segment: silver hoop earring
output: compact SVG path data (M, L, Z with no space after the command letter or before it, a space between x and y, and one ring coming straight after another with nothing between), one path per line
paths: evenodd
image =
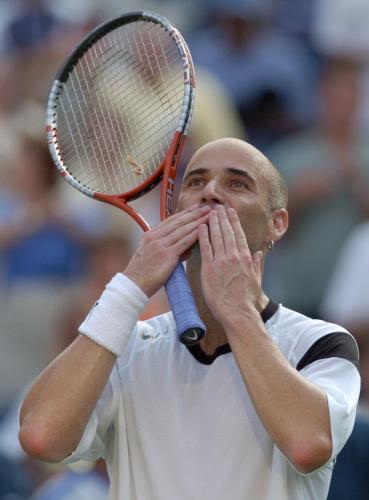
M271 251L273 250L274 246L274 242L275 241L271 240L268 245L268 250Z

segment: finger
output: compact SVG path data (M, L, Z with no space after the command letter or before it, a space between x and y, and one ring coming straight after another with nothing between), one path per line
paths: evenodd
M239 251L243 253L247 253L250 254L250 251L248 245L246 236L244 231L242 227L237 213L235 209L231 208L227 208L227 213L229 221L232 227L236 243Z
M163 224L167 224L182 218L183 217L187 218L190 217L195 216L196 218L196 214L201 213L208 212L212 209L209 205L205 204L198 204L198 203L189 207L177 212L163 220Z
M185 253L188 249L190 249L199 238L199 229L197 226L193 231L183 237L173 245L172 249L173 248L178 256L179 257Z
M210 240L212 247L214 256L218 255L219 256L225 253L224 243L222 234L219 222L218 215L216 210L211 210L209 217L209 230Z
M211 242L210 244L209 230L208 225L204 224L199 227L198 236L199 244L200 248L201 258L203 262L212 262L214 257Z
M194 231L194 230L198 229L200 225L206 223L210 215L206 214L196 220L188 223L176 228L173 232L170 233L165 236L167 245L172 245L176 243L183 238Z
M238 250L238 248L233 228L229 220L227 211L223 205L217 206L217 211L219 223L223 239L225 249L226 253L231 254Z
M160 223L155 229L160 232L161 236L164 236L172 232L179 227L190 222L195 221L200 218L204 215L210 212L211 208L207 205L197 206L199 205L195 205L188 208L169 217Z
M254 267L254 270L256 274L258 280L261 285L262 267L263 252L259 251L252 255L252 259Z

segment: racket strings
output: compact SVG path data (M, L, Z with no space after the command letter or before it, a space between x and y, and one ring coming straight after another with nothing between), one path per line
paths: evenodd
M95 150L94 154L99 158L103 158L104 153L107 149L106 142L104 145L104 150L102 149L99 141L97 141L98 148L100 155ZM93 179L89 170L86 175L79 175L80 182L87 183ZM85 144L82 139L82 137L79 133L81 140L78 146L82 146L85 151L85 156L87 157L91 154L87 153ZM77 148L77 146L75 142L74 137L70 129L71 136L73 141L71 145L72 149ZM162 144L160 144L161 159L164 155L164 149ZM142 150L143 153L150 150L152 146L150 143L146 149ZM100 131L102 138L103 136L101 131L101 127L97 126L97 129L94 129L94 132ZM156 164L160 163L159 157L160 156L156 155ZM151 133L147 138L147 143L150 138ZM118 127L117 132L120 133L120 129ZM121 133L119 137L123 140ZM81 112L82 120L83 118L83 113ZM77 100L77 105L79 104L79 100ZM126 191L127 187L128 186L124 186ZM168 142L165 146L169 146ZM69 94L68 99L70 102ZM110 157L110 161L114 161L111 159ZM124 160L123 156L121 159ZM113 151L115 154L115 149ZM109 156L109 150L108 153ZM83 169L83 163L82 166Z
M118 155L117 151L120 152L120 148L115 143L119 140L123 142L122 130L114 125L116 121L109 109L109 107L103 117L107 116L107 120L100 119L99 135L94 137L98 147L99 153L96 157L98 161L96 165L100 173L100 177L103 181L103 185L105 190L115 182L116 182L119 190L121 187L116 169L101 168L101 164L105 166L106 153L109 164L118 164ZM98 81L99 92L97 95L97 101L99 105L97 111L98 114L102 109L107 107L106 95L100 78ZM95 59L92 60L95 72L100 71L96 68ZM98 60L97 46L94 46L96 60ZM107 51L101 51L100 55L102 58ZM113 54L115 63L117 60L116 54ZM102 138L103 142L103 148L99 139ZM106 130L105 134L102 124L104 124ZM108 182L108 186L105 182L106 178ZM108 71L109 66L106 67Z
M93 110L93 116L95 119L95 123L91 123L88 128L84 119L85 128L89 131L90 141L86 141L89 147L89 153L84 147L87 159L94 159L95 163L94 168L97 168L100 174L104 189L107 190L108 186L115 183L119 185L119 180L114 169L104 169L101 167L107 160L112 164L118 161L117 148L111 147L114 143L111 135L114 124L110 112L103 116L102 111L106 105L101 103L101 98L104 94L100 81L96 77L97 72L102 70L104 60L97 66L94 61L99 61L99 54L97 53L96 46L93 46L94 54L90 61L87 57L84 64L80 64L81 69L85 82L97 80L97 84L99 91L97 94L91 94L89 88L85 86L82 93L84 99L85 110ZM85 169L84 164L77 150L77 154L79 158L82 171L78 178L81 183L90 184L95 179L95 173L91 168ZM84 97L87 94L90 98L88 103ZM117 130L122 140L122 135L118 126ZM79 87L74 84L72 88L74 90ZM78 131L83 143L83 138L79 129ZM107 124L106 133L103 126ZM81 108L81 116L85 115ZM73 72L79 77L78 76L78 71ZM107 57L110 61L111 56ZM107 121L104 117L107 116ZM81 102L77 99L78 103Z
M156 94L160 102L151 98L152 102L145 102L141 116L142 120L153 120L158 114L167 112L169 108L165 103L171 103L168 97L174 90L166 88L165 83L166 80L161 69L162 63L159 59L157 51L153 50L150 55L147 47L153 48L155 43L149 30L144 32L150 39L150 44L145 43L142 36L142 31L138 32L139 41L144 48L144 53L147 61L154 57L156 65L160 73L160 80L155 78L152 73L152 69L144 66L140 68L138 73L141 77L140 82L142 87L144 84L145 73L151 77L148 81L152 91ZM169 70L166 74L171 75L170 68L168 64L169 59L172 65L178 58L178 48L172 44L165 54L162 45L157 46L161 52L162 60L166 65ZM156 134L158 133L162 134L163 129L168 125L164 123L161 127L156 122L156 131L153 126L152 132L146 136L147 146L141 153L145 153L153 146ZM182 78L178 83L178 89L181 93L183 86ZM137 38L135 38L137 53L141 54L137 43ZM164 155L164 147L161 143L161 154ZM164 145L166 150L169 145L169 140ZM172 105L170 105L170 111L174 112ZM164 92L161 90L164 86ZM141 64L143 63L141 57Z
M134 122L136 122L134 114L131 118L131 121L129 121L128 122L129 128L131 129L131 133L132 131L131 122L133 119L133 123ZM148 142L150 137L146 137L146 141ZM137 126L137 124L135 123L136 128ZM117 96L118 98L120 97L118 96ZM134 134L133 137L134 139ZM136 69L135 67L134 69ZM135 102L134 104L136 104Z
M162 161L178 126L184 98L184 72L178 47L167 31L158 24L139 21L121 27L106 35L90 48L75 67L64 87L58 119L59 136L65 138L61 146L61 152L65 163L74 178L91 189L107 193L127 192L140 184L154 172Z

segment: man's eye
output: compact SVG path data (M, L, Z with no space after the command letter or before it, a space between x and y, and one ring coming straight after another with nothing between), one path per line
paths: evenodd
M204 179L200 178L190 178L187 184L190 187L198 187L206 185Z
M231 180L229 184L231 188L238 189L246 189L247 187L247 185L245 181L238 179L233 179L235 180Z

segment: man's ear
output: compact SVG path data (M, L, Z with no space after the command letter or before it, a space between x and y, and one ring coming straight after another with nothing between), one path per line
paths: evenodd
M270 223L269 240L275 242L280 240L284 235L288 229L289 219L288 213L286 209L282 208L283 209L277 209L272 212L272 214Z

